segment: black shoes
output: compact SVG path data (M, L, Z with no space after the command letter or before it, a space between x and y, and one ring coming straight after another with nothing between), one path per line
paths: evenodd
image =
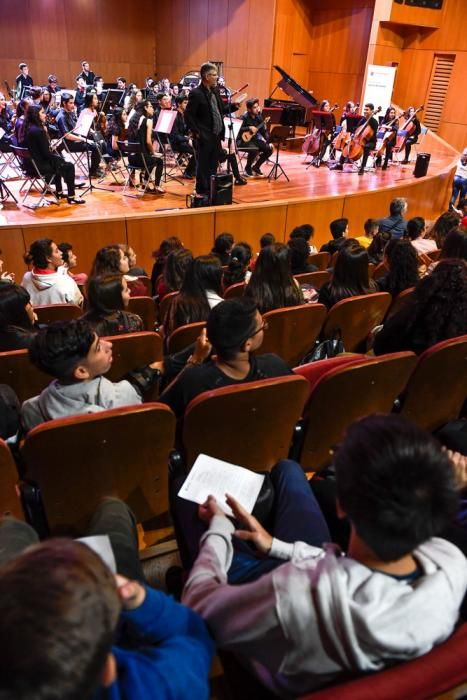
M73 196L74 197L67 197L67 200L68 204L78 205L83 204L85 204L85 200L81 198Z
M331 170L343 171L343 165L340 163L338 163L333 166L332 166Z
M240 186L245 185L247 184L247 180L245 178L239 177L241 178L236 178L234 182L235 182L235 185Z
M405 165L409 163L409 160L405 159L401 161L402 162L400 163Z
M245 175L248 177L254 177L254 174L251 167L246 167L245 170Z
M259 177L264 177L264 175L260 169L259 167L253 167L252 170L254 175L258 176Z

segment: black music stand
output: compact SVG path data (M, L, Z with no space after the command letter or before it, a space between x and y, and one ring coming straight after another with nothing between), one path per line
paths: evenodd
M289 183L290 181L282 166L279 163L279 154L280 146L286 142L290 132L290 126L276 126L271 130L270 137L270 143L276 147L276 157L275 162L268 176L268 180L278 180L282 174Z

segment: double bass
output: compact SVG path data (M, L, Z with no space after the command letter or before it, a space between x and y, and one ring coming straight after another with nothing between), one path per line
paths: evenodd
M370 113L369 117L362 125L357 128L349 142L344 147L342 151L342 155L352 161L358 160L363 154L364 147L374 134L373 128L369 126L370 119L382 110L380 105L377 109Z
M413 114L407 119L401 128L398 132L396 142L396 150L400 151L404 148L408 137L410 137L414 130L415 130L415 126L413 121L417 113L424 109L424 105L422 105L415 110Z

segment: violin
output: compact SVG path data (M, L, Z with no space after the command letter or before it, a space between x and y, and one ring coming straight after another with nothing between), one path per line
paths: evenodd
M381 128L386 130L382 138L378 138L375 151L377 157L381 157L384 153L386 149L386 147L394 141L396 137L396 132L391 128L400 118L403 113L399 114L401 115L396 115L390 122L381 125L380 129Z
M398 132L396 142L396 150L402 150L405 146L408 137L412 134L415 129L414 119L417 113L424 109L424 105L422 105L415 110L413 115L408 118Z
M349 142L343 147L342 155L352 161L358 160L363 154L364 147L374 134L374 129L368 125L372 117L381 112L382 109L380 105L376 110L373 111L362 125L357 128Z

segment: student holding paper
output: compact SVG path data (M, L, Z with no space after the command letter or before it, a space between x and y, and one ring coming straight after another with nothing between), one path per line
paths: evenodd
M266 686L282 697L296 697L355 672L375 672L398 661L419 657L449 637L456 625L467 584L467 562L461 550L442 537L458 507L458 486L450 458L431 435L397 415L366 417L351 426L335 458L338 510L341 517L347 516L352 528L346 557L334 545L321 548L300 534L310 511L297 505L295 494L290 494L291 525L298 530L285 538L274 529L272 536L230 496L226 498L235 515L236 523L231 522L212 496L198 512L210 527L200 540L200 552L184 589L183 600L205 618L219 646L237 653ZM273 570L250 583L234 586L227 583L234 556L232 536L251 543L265 558L278 562Z

